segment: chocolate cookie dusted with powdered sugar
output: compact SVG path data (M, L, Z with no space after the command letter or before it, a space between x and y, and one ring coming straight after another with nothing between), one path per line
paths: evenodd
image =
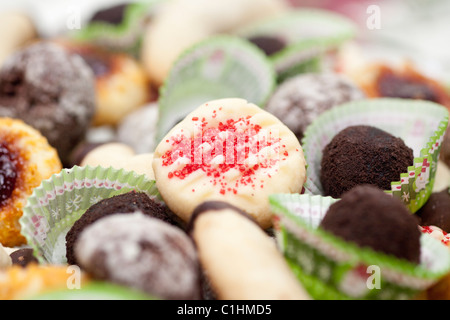
M266 107L266 111L270 112L282 121L294 133L300 141L308 125L323 112L343 103L351 101L365 98L365 94L354 84L349 80L341 75L331 73L321 74L312 73L297 76L283 82L276 90L270 99Z
M75 254L81 267L96 279L100 279L127 286L140 290L162 299L186 300L201 299L201 272L196 250L192 241L182 230L160 220L146 216L140 212L129 214L118 214L103 218L86 228L81 234L75 246Z
M150 198L146 193L132 191L126 193L114 196L100 201L88 208L84 214L75 222L66 235L66 256L69 264L77 264L74 248L79 236L83 230L100 219L115 214L124 214L139 211L146 215L153 217L174 225L178 222L175 215L168 210L164 205Z
M56 148L63 163L67 163L70 152L83 138L91 122L95 109L95 88L94 75L88 66L80 57L68 54L65 50L55 44L40 42L24 49L11 56L4 64L0 72L0 116L15 118L21 119L41 132L48 140L51 145Z

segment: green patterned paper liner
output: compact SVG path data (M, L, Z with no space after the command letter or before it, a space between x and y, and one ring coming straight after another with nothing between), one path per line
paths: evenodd
M124 50L130 52L128 53L136 54L140 45L143 25L145 21L152 11L162 0L146 0L128 4L125 10L123 21L117 25L110 24L105 22L97 21L91 22L81 28L72 34L72 37L76 40L82 41L95 42L101 45L108 47L112 50Z
M196 44L181 54L173 66L168 77L160 90L158 127L156 137L157 144L173 126L196 108L208 101L225 98L242 98L261 107L265 104L276 85L276 76L272 65L261 50L247 41L235 36L219 35Z
M402 200L408 207L413 214L425 204L432 192L442 142L448 123L449 114L446 108L433 102L392 98L378 98L376 99L364 100L349 102L329 110L322 114L306 129L302 144L307 162L307 180L304 186L306 194L323 195L320 179L320 174L322 151L335 135L348 126L359 125L370 125L381 129L403 139L406 145L414 150L414 165L407 168L400 176L398 181L391 182L391 190L384 191Z
M328 197L316 196L305 194L277 194L270 196L269 200L275 219L276 235L279 246L291 268L299 280L312 297L319 300L354 299L387 300L398 300L411 299L437 282L450 271L450 251L437 240L426 234L421 234L421 263L417 265L372 250L368 248L362 248L338 238L318 227L330 205L339 200ZM379 268L380 282L378 287L370 287L368 283L374 285L371 275L373 269L367 269L374 266Z
M27 240L28 245L33 248L34 254L40 263L67 264L65 253L65 235L79 217L91 206L101 200L117 195L132 191L143 192L160 202L160 196L157 190L154 180L150 180L144 175L140 175L132 171L119 170L114 168L92 167L88 166L84 167L76 166L70 169L64 169L59 173L42 182L40 186L34 189L33 193L27 200L23 215L19 221L22 228L22 233Z
M272 36L284 39L287 43L285 48L271 56L270 58L278 75L278 81L281 82L287 78L303 72L307 72L320 71L322 67L320 62L324 53L337 48L346 42L354 38L357 33L357 27L355 23L346 17L333 12L319 9L293 9L282 15L262 21L250 26L248 26L238 32L240 36L248 38L252 36Z
M39 294L26 297L25 300L159 300L159 299L132 288L108 282L98 281L92 281L78 289L60 289L47 291Z

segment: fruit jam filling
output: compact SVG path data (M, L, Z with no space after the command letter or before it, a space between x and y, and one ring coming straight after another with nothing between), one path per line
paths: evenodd
M19 161L17 156L12 152L8 148L5 143L1 143L0 146L0 206L4 205L8 199L10 199L13 191L16 185L16 183L18 172Z

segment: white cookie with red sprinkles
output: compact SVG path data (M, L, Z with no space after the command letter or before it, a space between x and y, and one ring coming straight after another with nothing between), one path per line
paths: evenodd
M216 200L228 202L240 208L250 215L264 228L272 227L272 215L269 207L268 196L275 193L300 193L306 178L306 163L301 145L296 137L279 119L257 106L243 99L231 98L207 102L192 112L165 136L155 150L153 162L156 184L161 195L171 210L184 220L188 222L195 207L206 200Z

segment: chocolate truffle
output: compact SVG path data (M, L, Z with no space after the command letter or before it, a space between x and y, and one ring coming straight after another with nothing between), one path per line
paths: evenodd
M169 223L174 223L170 216L172 215L166 207L156 202L144 193L137 192L131 191L133 192L126 193L102 200L92 206L77 220L69 231L66 236L66 256L69 264L77 264L73 249L74 246L80 234L85 228L98 220L110 215L117 214L131 213L137 211L139 211L146 215L157 218Z
M119 214L103 218L86 228L81 234L75 245L76 258L80 263L81 268L96 279L109 281L114 283L131 287L163 299L187 300L200 299L201 295L201 270L194 244L185 232L158 219L146 216L139 212L128 214Z
M450 194L447 188L439 192L435 192L431 194L431 195L425 204L417 213L421 220L421 226L435 226L440 228L446 232L450 232Z
M323 112L343 103L364 98L364 93L349 80L341 75L330 73L319 74L313 73L309 73L296 76L283 82L275 91L269 101L266 107L266 111L270 112L278 118L301 140L308 125Z
M95 111L95 86L94 75L86 63L78 56L67 54L65 50L55 44L40 42L15 53L6 60L0 71L0 116L15 118L19 118L41 132L58 152L63 164L67 163L71 149L82 140L90 124Z
M320 179L323 190L323 194L334 198L338 198L345 192L360 184L368 184L373 185L383 190L391 190L391 182L400 180L400 174L406 172L408 167L413 165L413 150L407 146L401 138L395 137L387 132L372 126L358 125L356 126L351 126L339 132L323 150L323 157L321 161Z
M416 263L420 263L420 238L421 234L418 227L417 220L400 200L385 193L381 190L375 187L366 185L358 186L344 194L340 200L331 205L325 216L321 222L320 227L336 236L348 241L356 244L361 247L368 247L378 252L390 255Z

